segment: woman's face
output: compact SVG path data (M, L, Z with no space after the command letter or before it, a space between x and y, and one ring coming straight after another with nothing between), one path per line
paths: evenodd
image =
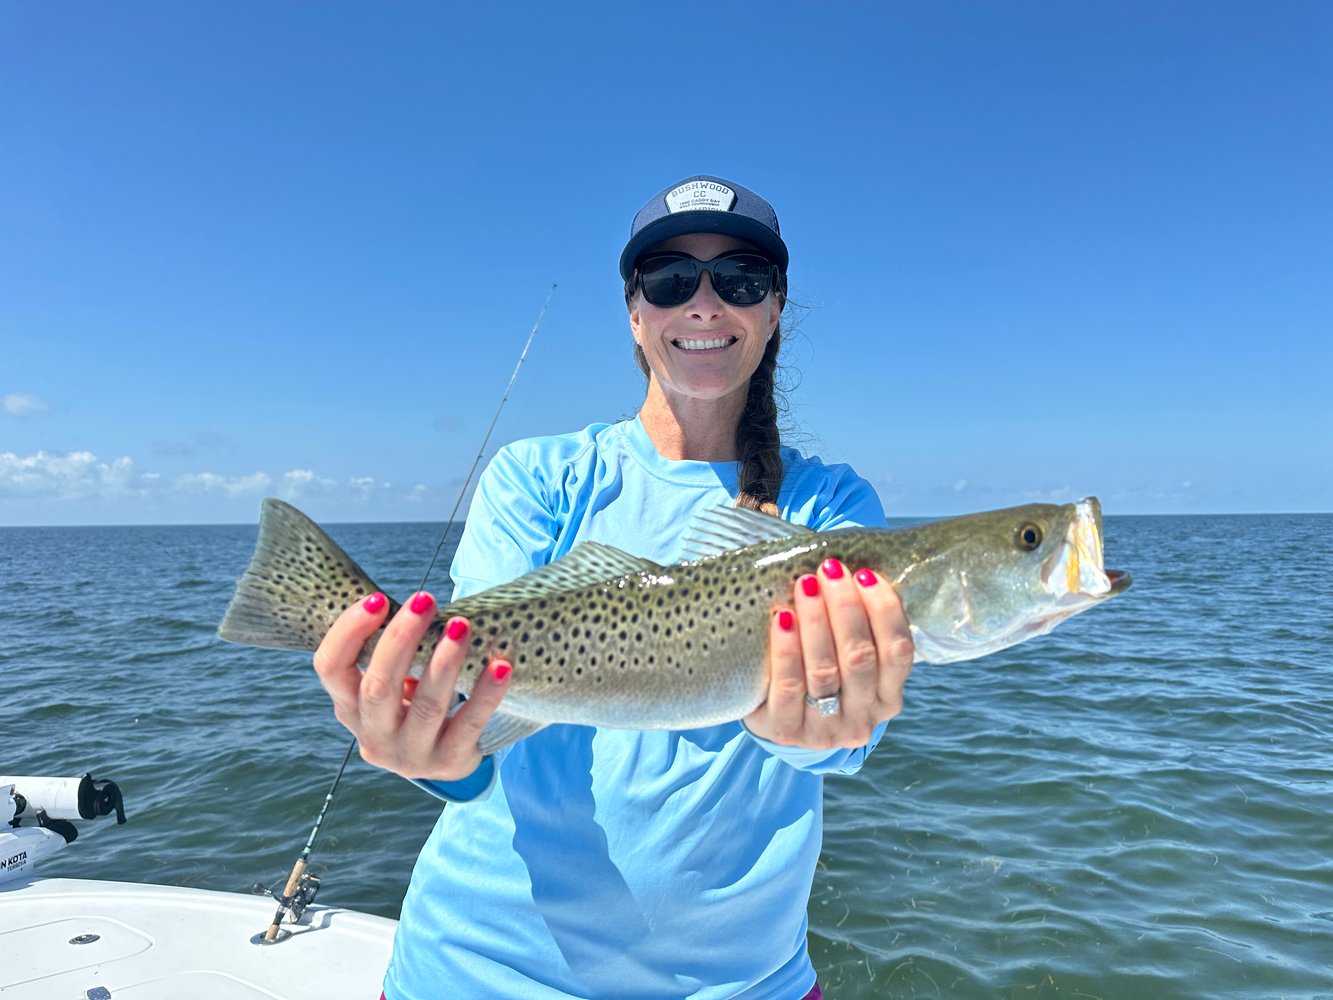
M703 274L694 296L680 307L657 307L646 301L639 290L630 301L630 323L635 340L643 352L653 378L667 395L700 400L719 400L740 394L743 401L750 378L759 364L768 341L778 325L782 298L773 290L757 305L735 306L723 302L714 291L710 274ZM688 234L665 241L653 250L680 251L705 261L731 250L758 249L746 241L717 234Z

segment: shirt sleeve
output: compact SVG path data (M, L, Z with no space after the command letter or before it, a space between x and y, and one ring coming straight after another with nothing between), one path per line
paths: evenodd
M823 483L803 482L804 475L791 488L796 499L790 501L789 518L821 531L857 527L883 527L887 524L882 504L872 487L847 466L817 467ZM815 750L778 744L750 733L751 738L770 754L799 770L817 774L835 773L850 774L858 771L882 737L888 726L887 721L876 727L866 746L852 749ZM802 493L811 499L799 502Z
M832 750L814 750L777 744L751 733L751 738L768 752L796 769L816 774L838 773L843 774L853 774L857 772L879 742L887 728L888 721L876 726L869 742L865 746L853 749L839 748Z
M544 487L532 470L536 463L528 462L511 446L501 450L481 474L451 568L454 585L451 600L456 600L514 579L549 561L559 523ZM413 784L446 802L463 804L487 798L499 769L492 755L487 755L473 774L457 781L413 780Z

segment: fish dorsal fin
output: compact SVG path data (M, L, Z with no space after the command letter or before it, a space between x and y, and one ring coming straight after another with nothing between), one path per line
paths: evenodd
M742 548L762 542L801 537L817 534L812 529L789 522L778 516L748 509L733 507L718 507L698 513L691 521L685 533L683 551L686 558L701 559L712 557L722 552Z
M522 601L538 599L587 586L604 583L624 576L645 573L661 574L663 567L649 560L634 556L610 545L589 541L577 545L566 555L515 580L486 590L448 605L448 614L469 615Z

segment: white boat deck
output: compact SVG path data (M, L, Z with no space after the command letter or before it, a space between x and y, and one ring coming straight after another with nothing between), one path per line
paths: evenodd
M395 920L313 904L298 924L283 923L292 936L271 946L251 943L269 924L277 906L271 898L196 889L73 879L20 878L0 885L0 998L6 1000L298 1000L305 998L377 999L389 957Z

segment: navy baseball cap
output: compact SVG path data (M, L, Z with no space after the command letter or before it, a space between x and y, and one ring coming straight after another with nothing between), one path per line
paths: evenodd
M648 249L675 236L692 233L721 233L749 241L772 256L785 276L789 260L788 249L781 237L776 213L770 204L760 196L738 184L708 175L695 175L669 187L652 198L637 214L632 222L629 240L620 258L620 274L628 282L638 258Z

